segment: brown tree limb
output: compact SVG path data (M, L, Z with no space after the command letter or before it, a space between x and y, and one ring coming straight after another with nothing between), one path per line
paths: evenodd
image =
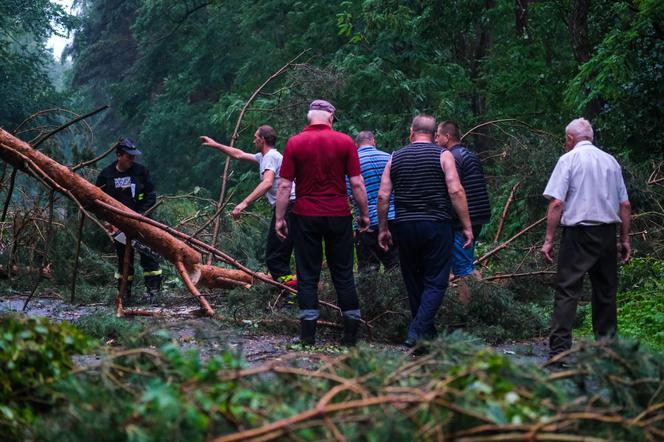
M557 273L554 271L550 271L545 270L541 271L527 272L522 273L500 274L482 278L482 281L490 281L502 279L508 279L512 278L532 276L545 275L554 275Z
M120 282L116 298L116 316L120 317L124 316L123 307L123 298L127 292L128 281L129 275L129 270L131 255L133 253L133 249L128 240L124 252L123 256L122 269L122 273Z
M74 266L72 274L71 293L70 298L70 302L73 304L75 301L76 286L77 280L78 268L82 238L84 224L86 217L84 213L81 213L77 237L77 243L74 261Z
M176 268L188 289L197 299L206 315L210 316L214 316L214 311L209 304L206 299L202 296L193 283L187 270L182 262L180 261L175 263Z
M90 117L111 107L107 104L86 114L73 119L42 136L39 137L33 144L33 148L36 149L45 141L52 136L80 121Z
M0 158L19 169L27 171L50 187L66 195L76 202L82 210L87 210L116 226L126 234L128 238L136 238L150 247L172 263L181 262L185 267L192 283L196 283L201 275L211 271L216 276L225 270L200 265L201 254L176 238L148 224L124 215L135 213L106 194L100 189L62 165L0 128ZM115 211L103 207L99 202L117 210ZM234 274L227 279L236 279Z
M498 242L498 240L502 231L506 216L510 206L514 198L515 192L520 185L522 181L518 181L512 188L508 198L504 206L494 240L494 242Z
M183 241L214 255L218 259L236 268L241 272L263 282L296 294L297 290L280 283L261 273L253 271L225 253L199 240L152 219L143 216L134 212L124 211L100 201L96 201L97 204L106 209L122 215L124 217L139 220L144 223L159 228ZM204 265L200 265L201 268L205 268L208 273L202 277L201 282L206 281L217 281L221 275L215 275L215 272L220 271L232 272L231 270L227 270L212 266ZM341 314L341 309L337 306L331 303L319 299L319 304L335 310ZM232 279L239 281L243 280L241 276L234 272ZM360 321L369 328L373 327L362 320ZM246 281L247 285L250 280Z
M96 157L92 159L85 161L79 163L71 168L72 171L75 171L79 169L95 163L100 160L104 158L116 149L119 143L120 142L116 142L104 152Z
M11 200L14 188L16 175L17 173L17 169L13 168L10 178L10 182L7 195L5 201L1 218L0 217L0 222L4 222L6 218L7 211Z
M242 108L236 123L233 134L230 140L230 146L233 147L238 137L240 126L247 109L251 103L267 84L288 70L292 64L310 49L305 49L265 80L252 94ZM230 157L227 156L225 162L221 183L221 189L217 204L218 208L222 206L224 200L227 182L228 170L230 163ZM220 227L220 218L217 210L215 213L216 218L214 223L212 241L211 245L215 248ZM212 263L212 255L209 255L207 261L208 266Z
M508 240L501 244L478 259L473 263L476 265L486 260L490 257L502 250L506 248L515 240L526 233L533 228L545 221L546 221L546 217L544 217L539 220L535 222L519 232Z
M55 200L54 199L54 191L50 189L49 196L49 214L47 226L47 230L45 240L45 249L42 256L41 268L45 268L48 264L48 257L50 253L51 237L53 222ZM44 278L43 272L39 271L35 284L30 294L25 301L22 310L25 312L30 301L36 292L40 284Z

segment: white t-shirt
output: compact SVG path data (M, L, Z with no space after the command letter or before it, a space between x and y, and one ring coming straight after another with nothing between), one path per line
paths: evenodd
M275 178L271 188L267 191L266 196L270 204L274 206L276 202L276 196L279 180L280 179L279 174L283 158L282 154L274 148L269 150L267 154L263 155L262 153L256 153L255 157L259 164L259 174L262 181L265 170L269 170L274 172ZM290 200L295 200L295 184L294 182L291 191Z
M565 226L609 224L621 222L619 215L619 203L629 200L627 194L620 166L613 156L601 150L588 141L581 141L570 151L560 157L549 180L544 192L546 198L554 198L564 202L561 224Z

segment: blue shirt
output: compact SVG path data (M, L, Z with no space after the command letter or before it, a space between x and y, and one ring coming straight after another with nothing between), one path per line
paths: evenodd
M377 197L382 175L386 165L392 155L377 149L373 146L367 145L358 147L358 153L360 164L361 174L364 180L366 190L368 199L368 204L370 223L371 226L378 226L377 205ZM394 200L393 194L390 199L390 203L388 211L388 221L395 219ZM352 194L349 181L347 180L348 193L352 200ZM356 215L359 216L359 210L354 200L353 201L355 208Z

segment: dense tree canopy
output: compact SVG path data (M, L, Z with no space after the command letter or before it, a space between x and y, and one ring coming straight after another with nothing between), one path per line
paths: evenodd
M49 74L54 68L55 61L51 53L46 47L46 42L51 33L63 33L70 29L77 23L77 19L65 13L61 7L48 0L4 0L0 6L0 126L12 130L25 118L34 112L62 102L61 97L56 97L52 81Z
M409 119L418 111L459 120L464 128L492 119L516 118L538 128L558 133L570 118L582 114L596 122L601 143L610 149L627 149L638 156L651 155L654 147L661 146L661 94L656 89L662 74L661 1L616 2L598 1L527 2L506 0L437 2L374 0L333 2L256 1L250 5L242 1L86 0L78 2L82 24L69 50L74 62L70 85L80 107L92 107L109 101L114 106L99 128L102 141L124 135L135 136L146 151L146 162L170 176L159 183L163 190L189 189L196 184L214 189L221 169L219 157L198 147L197 135L210 134L228 142L242 104L267 77L303 50L310 49L289 73L272 82L252 105L244 120L239 145L248 146L253 127L264 122L277 127L282 142L303 126L307 100L324 96L335 102L340 112L339 128L352 134L363 129L373 129L386 151L403 144ZM482 131L472 139L479 151L490 149L491 141Z

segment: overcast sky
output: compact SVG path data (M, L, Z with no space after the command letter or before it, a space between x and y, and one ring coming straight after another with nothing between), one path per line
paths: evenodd
M49 39L46 46L52 49L56 60L59 60L62 52L64 48L71 40L71 35L68 37L64 37L53 35ZM55 3L59 4L63 6L67 12L71 12L72 4L74 0L51 0Z

